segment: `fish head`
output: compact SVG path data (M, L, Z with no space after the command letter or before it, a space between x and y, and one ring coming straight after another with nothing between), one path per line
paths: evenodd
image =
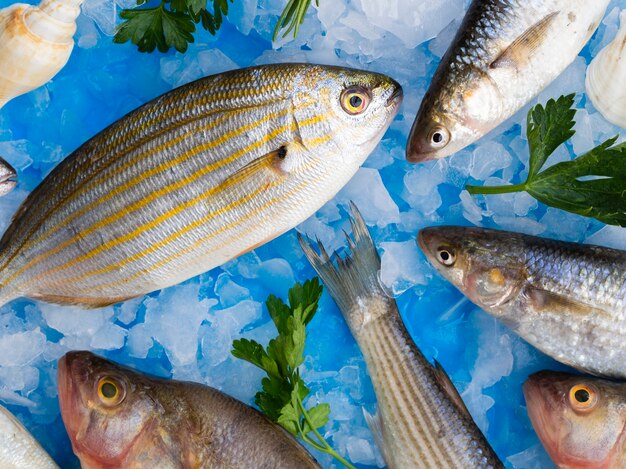
M304 143L332 135L332 140L339 147L337 152L345 158L360 158L359 164L371 153L382 137L398 112L403 98L403 91L401 85L391 78L383 74L340 67L321 66L316 70L308 69L298 86L299 91L296 95L295 115ZM325 118L320 119L319 126L302 125L303 121L310 122L313 118L312 113ZM316 107L307 106L307 102L314 102ZM313 138L307 138L306 131L311 132Z
M475 303L497 315L500 309L518 296L523 284L524 265L520 258L521 247L517 243L517 239L504 232L471 227L440 226L442 227L431 227L420 230L417 240L420 247L429 261L437 270Z
M495 127L502 112L502 99L499 91L492 82L481 76L470 76L465 82L452 86L437 87L436 83L442 80L435 76L432 84L422 102L409 136L406 151L406 157L409 162L418 163L450 156L471 144Z
M582 468L617 467L622 465L621 461L625 438L626 414L626 390L622 384L600 379L548 371L532 374L525 383L523 389L530 419L536 432L553 461L560 467Z
M81 460L83 466L98 467L105 462L111 466L121 466L131 450L157 417L153 400L143 398L142 381L133 378L141 376L130 370L108 361L89 352L68 352L58 363L59 398L62 417L75 452Z

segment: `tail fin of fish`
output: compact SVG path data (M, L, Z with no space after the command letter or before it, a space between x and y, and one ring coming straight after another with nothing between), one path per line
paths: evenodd
M0 197L8 193L15 187L17 183L16 179L17 175L16 171L7 161L0 157Z
M368 322L378 317L376 312L390 311L389 307L383 308L373 308L373 301L379 304L392 302L395 308L395 302L386 295L380 284L378 275L381 265L381 261L365 223L356 205L351 202L352 219L350 220L354 238L354 242L346 232L346 236L351 253L342 258L335 252L331 259L321 242L317 241L320 254L315 251L314 247L298 234L300 244L306 256L320 277L348 323L353 333L357 331Z

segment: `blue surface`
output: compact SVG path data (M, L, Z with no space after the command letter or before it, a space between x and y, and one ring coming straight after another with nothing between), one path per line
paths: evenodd
M549 209L522 196L515 199L478 198L474 216L466 214L472 207L462 185L492 177L514 182L524 178L527 152L522 126L527 108L487 138L449 160L413 166L404 161L405 139L423 93L462 13L463 0L438 0L430 3L440 16L453 12L434 32L439 37L412 47L394 36L395 18L387 30L366 26L354 31L351 18L364 18L359 1L337 3L338 18L328 20L329 1L310 13L297 41L286 42L279 51L273 51L269 35L282 5L270 0L247 4L259 15L251 32L242 8L237 7L215 38L201 31L187 54L139 54L133 45L114 45L87 16L80 17L76 48L66 68L46 86L12 101L0 111L0 153L19 169L19 189L0 201L0 228L6 227L20 200L66 155L96 133L141 104L171 89L173 83L186 82L205 74L258 63L300 61L334 63L381 71L396 77L405 88L405 106L384 139L352 183L299 230L318 235L334 247L344 245L340 230L346 227L348 200L354 199L364 213L383 258L383 278L396 293L405 324L426 356L442 362L493 447L508 467L552 467L529 423L520 386L529 373L545 368L566 369L528 346L496 321L474 307L433 271L414 245L417 229L434 224L483 224L582 242L603 227L600 223ZM56 393L56 359L71 348L89 348L109 358L157 375L207 382L251 404L261 376L251 367L228 356L231 340L243 336L267 341L274 333L262 304L270 292L284 297L290 285L315 275L298 248L294 230L249 254L176 287L100 311L84 311L19 300L3 307L0 319L0 398L28 427L62 467L79 467L60 419ZM334 303L325 292L316 318L310 325L304 376L312 391L313 400L331 401L332 413L326 433L340 452L359 461L359 468L380 464L361 411L363 405L371 411L376 402L361 355ZM616 23L615 0L607 11L612 12L576 63L537 100L572 92L582 93L585 67L595 50L613 36ZM619 131L603 121L579 93L579 136L590 135L574 145L589 145ZM480 171L470 167L488 157L494 162L494 171ZM622 233L604 231L608 240L616 240ZM560 156L566 159L574 154L571 144ZM334 462L322 456L325 468ZM213 60L198 59L208 52ZM477 159L472 151L487 153ZM0 0L0 8L11 2Z

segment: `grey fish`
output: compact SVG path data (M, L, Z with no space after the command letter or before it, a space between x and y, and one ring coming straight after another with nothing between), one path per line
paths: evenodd
M455 37L438 67L413 124L407 147L407 159L413 163L451 155L474 142L514 114L549 84L569 66L600 24L610 0L473 0Z
M15 170L7 161L0 157L0 196L6 195L8 193L16 186L17 182L16 178L17 174Z
M109 468L144 469L148 468L171 469L175 468L186 469L199 468L320 469L315 460L290 434L256 410L215 389L196 383L153 378L112 362L88 352L69 352L59 362L59 397L62 417L75 452L81 461L83 469Z
M307 257L319 275L341 311L364 356L378 402L378 418L368 418L386 463L391 469L408 468L498 468L504 467L475 423L450 379L438 363L431 365L412 340L400 317L395 300L386 295L379 284L380 259L366 226L357 208L352 204L354 242L348 238L352 256L340 257L335 254L336 268L319 242L320 255L300 237L300 243Z
M378 143L399 109L403 89L389 77L380 74L336 67L305 64L277 64L238 70L207 77L174 90L135 110L84 144L57 166L22 204L0 243L0 305L21 296L59 303L96 307L118 302L179 283L219 265L270 240L305 220L344 186Z
M620 378L626 378L626 258L626 252L604 247L565 242L508 232L481 228L443 226L423 229L418 236L418 243L430 262L474 303L501 320L528 342L556 360L579 369L598 375Z

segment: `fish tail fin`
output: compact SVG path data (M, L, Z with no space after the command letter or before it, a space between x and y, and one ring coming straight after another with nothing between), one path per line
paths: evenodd
M364 221L356 205L351 201L352 218L350 219L354 240L345 232L351 254L341 258L336 252L330 257L321 242L317 241L320 254L316 252L312 244L308 242L298 233L298 238L301 246L307 258L318 274L341 311L353 332L357 330L370 320L375 318L376 314L369 314L367 310L372 306L373 302L395 302L387 296L380 284L378 275L381 265L380 258ZM379 312L386 309L376 308Z
M17 182L16 178L17 174L16 170L5 160L0 156L0 197L8 193L16 186Z

